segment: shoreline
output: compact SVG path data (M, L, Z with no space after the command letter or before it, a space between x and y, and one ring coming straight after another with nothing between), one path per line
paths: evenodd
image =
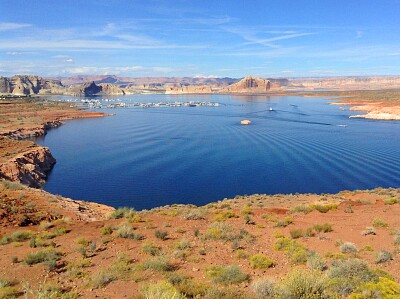
M33 142L30 146L35 148L20 153L6 163L0 161L0 178L12 181L18 181L30 187L41 188L45 182L49 173L56 161L52 155L50 149L38 145ZM64 125L67 120L94 118L109 116L114 115L101 112L85 111L84 109L75 107L72 111L55 115L53 120L46 121L39 126L33 127L22 127L6 132L0 132L0 141L4 138L23 141L27 139L46 135L48 130ZM297 96L312 97L335 96L339 102L331 102L330 105L355 105L354 102L349 101L348 96L341 94L341 91L318 92L306 92L301 91L297 92L280 92L257 94L245 94L225 93L231 95L252 95L256 96L260 95L283 96ZM370 114L362 115L354 115L349 117L369 118L373 119L386 120L391 119L386 116ZM352 107L350 110L357 110ZM193 94L196 95L204 95L202 94ZM67 102L60 103L69 104Z

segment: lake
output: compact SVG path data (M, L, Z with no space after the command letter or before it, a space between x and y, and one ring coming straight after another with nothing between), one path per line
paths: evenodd
M335 193L341 190L368 189L378 187L400 187L400 122L347 118L356 112L341 110L322 98L262 96L204 95L134 95L118 97L125 102L198 101L209 101L224 104L218 107L194 107L124 108L95 110L116 114L110 117L69 121L63 126L49 131L47 135L35 141L41 145L49 147L57 161L44 188L49 192L71 198L92 201L117 207L128 206L139 210L175 203L189 203L200 205L238 195L261 193L271 194L284 193ZM253 123L247 126L239 125L242 119L250 119ZM67 99L70 97L51 97L55 99Z

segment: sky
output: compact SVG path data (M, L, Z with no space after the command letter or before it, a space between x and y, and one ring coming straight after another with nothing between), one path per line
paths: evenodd
M400 0L251 0L140 0L56 0L0 0L0 76L11 76L15 74L33 74L47 77L91 75L114 75L130 77L158 76L165 77L243 77L249 74L262 77L299 77L400 75Z

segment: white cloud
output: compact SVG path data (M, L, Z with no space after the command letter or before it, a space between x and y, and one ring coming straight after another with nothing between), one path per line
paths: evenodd
M32 26L31 24L23 23L19 23L5 22L1 22L0 25L0 31L4 31L15 30L23 28L31 27Z

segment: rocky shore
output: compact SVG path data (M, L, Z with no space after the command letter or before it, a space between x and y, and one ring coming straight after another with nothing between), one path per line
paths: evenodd
M16 156L7 161L0 164L0 178L12 181L17 181L30 187L39 188L43 186L49 172L52 168L56 161L48 148L38 146Z

